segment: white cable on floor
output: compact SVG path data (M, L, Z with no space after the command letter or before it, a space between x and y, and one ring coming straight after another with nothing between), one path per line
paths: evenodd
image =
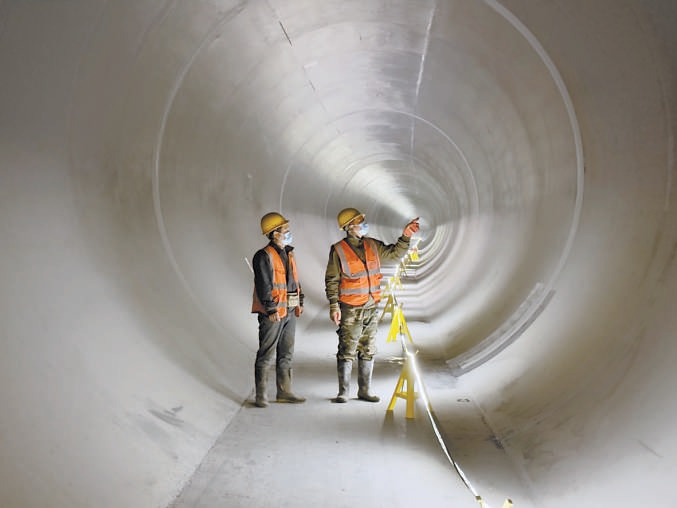
M473 486L452 455L447 446L443 437L435 415L432 408L415 361L415 354L409 352L403 335L401 335L401 341L403 350L407 358L405 361L410 361L412 369L414 373L416 383L418 383L425 406L426 412L438 441L445 455L454 468L466 487L470 490L477 500L481 499L477 491Z

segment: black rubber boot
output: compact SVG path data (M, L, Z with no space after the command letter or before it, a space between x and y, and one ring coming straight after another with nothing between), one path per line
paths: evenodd
M277 402L288 403L302 403L306 401L305 398L294 395L291 391L291 369L277 369Z
M358 398L362 400L375 403L380 401L379 397L371 393L371 385L373 366L373 359L369 360L365 360L359 357L358 364Z
M337 403L346 403L349 395L352 366L352 361L348 360L337 360L338 385L339 387L338 395L333 401Z
M256 392L254 405L263 408L267 407L266 386L266 381L267 373L266 369L260 368L255 368L255 390Z

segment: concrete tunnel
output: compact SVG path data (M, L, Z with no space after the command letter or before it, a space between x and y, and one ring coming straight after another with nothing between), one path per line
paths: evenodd
M310 398L298 411L331 411L335 385L313 392L312 365L325 365L329 381L336 340L322 289L329 245L341 238L334 219L341 208L354 205L367 213L371 235L392 242L410 218L420 216L419 261L406 272L400 299L419 353L423 377L436 380L429 397L448 434L456 432L459 401L471 402L528 494L516 507L673 506L677 459L676 414L677 216L674 203L677 41L677 4L669 0L610 0L555 2L540 0L327 0L117 0L11 0L0 3L0 313L0 507L166 507L174 502L217 441L243 413L253 386L256 321L250 313L252 276L247 262L264 243L258 219L270 210L290 217L307 304L297 332L297 381ZM344 506L330 482L322 499L225 502L221 506ZM446 506L478 506L473 497L460 497ZM385 403L370 407L382 420ZM256 413L270 419L279 408ZM356 402L340 409L362 411ZM473 475L480 483L484 464Z

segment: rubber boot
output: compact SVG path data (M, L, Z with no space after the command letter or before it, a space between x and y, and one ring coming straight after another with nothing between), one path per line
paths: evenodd
M256 392L254 405L263 408L267 407L266 386L266 381L267 373L266 369L260 368L255 368L255 390Z
M338 396L333 400L338 403L346 403L349 395L350 383L352 367L352 361L348 360L337 360L338 385L339 387Z
M373 359L369 360L365 360L359 357L358 364L358 398L366 401L375 403L381 401L378 396L371 394L371 385L373 366Z
M277 369L277 402L290 403L302 403L306 401L305 398L294 395L291 391L291 369Z

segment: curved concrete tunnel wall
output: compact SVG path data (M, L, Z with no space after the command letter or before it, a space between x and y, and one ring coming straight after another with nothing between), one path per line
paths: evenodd
M463 389L472 392L501 442L528 479L541 506L669 505L677 452L672 430L675 344L674 198L675 8L669 1L607 1L560 4L531 0L468 2L159 2L16 2L0 4L2 260L0 266L2 308L0 506L167 506L251 390L250 368L256 346L255 323L247 312L252 279L247 260L262 243L257 220L266 211L279 210L291 218L307 297L306 330L329 328L322 284L328 246L339 238L334 214L345 205L366 210L374 236L393 240L409 217L422 216L421 261L407 280L403 299L412 332L426 359L445 361Z

